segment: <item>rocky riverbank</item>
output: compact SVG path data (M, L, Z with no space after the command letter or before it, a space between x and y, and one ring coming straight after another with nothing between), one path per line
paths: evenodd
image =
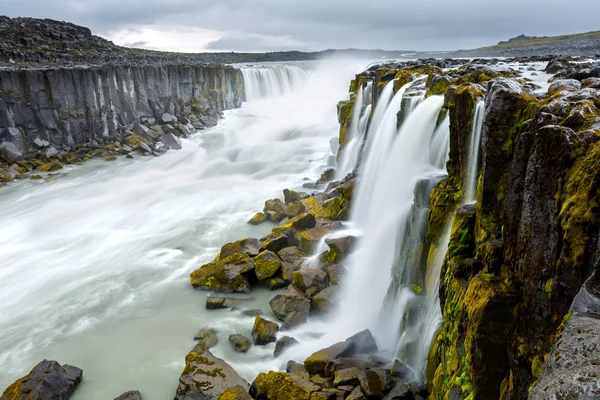
M600 228L599 186L600 140L600 65L593 63L579 65L559 58L548 63L546 71L556 75L547 90L522 74L527 71L537 74L532 60L491 61L424 60L375 66L355 77L350 86L350 100L339 103L340 143L343 152L359 88L372 84L373 105L385 86L392 83L395 91L422 76L424 96L444 96L439 121L450 118L448 173L428 194L415 192L415 203L428 202L427 233L415 247L423 256L423 274L432 271L436 253L446 251L441 271L439 292L443 322L429 352L424 381L400 361L381 353L370 331L364 331L309 356L302 365L290 361L285 372L263 372L250 384L228 365L209 351L218 339L218 332L207 330L197 334L198 343L188 355L175 398L182 400L203 399L510 399L583 398L600 395L597 332L599 310ZM189 281L195 288L223 293L222 297L207 297L206 308L234 307L228 293L248 293L259 285L275 289L284 288L269 303L277 322L256 315L251 339L236 334L227 338L236 352L275 342L278 357L297 342L283 333L317 315L335 312L336 293L344 282L344 261L359 239L347 235L321 241L329 234L340 230L349 216L358 175L353 174L331 183L333 174L327 171L315 186L320 191L310 194L284 190L283 199L267 200L262 211L248 222L256 225L267 220L279 224L264 238L247 238L224 245L215 259L192 272ZM475 111L481 100L485 107L475 203L464 202ZM448 249L442 250L444 229L451 225ZM398 126L407 116L399 113ZM423 288L412 289L417 296Z

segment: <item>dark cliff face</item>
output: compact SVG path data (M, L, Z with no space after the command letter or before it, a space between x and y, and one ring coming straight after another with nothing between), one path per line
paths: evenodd
M200 118L216 119L220 111L241 106L243 94L243 79L239 70L225 66L178 66L149 66L137 67L111 66L92 68L25 70L0 70L0 137L10 138L24 155L36 151L33 141L38 138L49 142L59 149L77 145L88 145L96 141L102 143L109 139L120 140L132 129L131 124L146 118L160 119L165 112L194 121ZM8 128L18 128L23 140L14 140L14 130L7 136Z

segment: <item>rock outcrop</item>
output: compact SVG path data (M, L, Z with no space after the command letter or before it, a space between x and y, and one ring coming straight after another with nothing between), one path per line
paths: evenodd
M0 398L2 400L68 400L82 380L83 372L81 369L68 365L61 365L55 361L44 360L34 367L29 374L15 382L6 389Z

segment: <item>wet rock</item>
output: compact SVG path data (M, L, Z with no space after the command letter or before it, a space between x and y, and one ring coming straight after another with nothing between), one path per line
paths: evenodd
M182 147L180 139L171 133L165 133L167 134L163 134L161 139L163 143L171 149L180 150Z
M314 296L312 298L311 304L313 309L316 313L323 314L328 312L332 309L333 305L332 297L333 297L339 288L336 286L331 286L326 288Z
M364 330L346 339L346 342L352 344L353 354L367 354L376 353L378 350L376 343L372 334L369 330Z
M362 370L354 367L349 367L351 368L342 369L334 372L334 378L333 385L336 387L346 385L354 386L358 386L359 384L358 376L361 371Z
M581 84L582 84L582 88L589 88L596 89L600 89L600 78L589 78L584 80L583 80Z
M276 295L269 303L270 307L277 318L281 321L285 321L286 317L292 313L296 313L305 316L309 315L310 309L310 301L296 288L291 284L285 291Z
M265 202L264 211L266 214L268 219L273 222L279 222L286 217L285 211L286 213L286 205L281 200L277 199L272 199Z
M256 316L252 332L253 343L257 345L265 345L276 341L276 335L279 330L279 326L275 323L262 318L260 316Z
M326 256L327 261L332 263L336 263L341 261L353 248L357 239L353 236L349 236L342 237L330 239L326 239L325 242L328 246L329 250Z
M195 335L194 339L205 345L206 348L209 349L215 346L218 342L217 332L212 329L203 328Z
M329 226L320 226L298 233L296 238L299 243L299 247L307 254L312 254L317 245L323 237L330 232Z
M299 201L294 203L288 204L287 205L285 209L285 216L291 218L296 217L305 212L306 209L304 205Z
M344 269L341 265L335 264L326 267L327 278L328 280L330 285L339 285L341 277L346 273L345 267Z
M192 285L197 288L229 293L232 292L243 292L247 293L251 290L248 279L244 274L254 270L254 264L250 258L245 254L241 253L236 253L228 257L215 262L208 263L191 273L190 278Z
M209 310L220 309L231 308L239 300L230 298L220 297L212 297L210 296L206 298L206 309Z
M32 369L29 374L10 385L4 392L0 398L2 400L68 400L77 387L81 383L83 373L81 369L73 366L67 365L62 366L55 361L43 360Z
M311 393L318 391L320 388L308 380L306 376L300 373L294 374L288 374L280 372L271 372L267 373L260 373L252 384L250 391L251 396L257 399L304 400L311 400Z
M249 384L237 374L234 369L224 361L214 356L203 343L199 343L185 358L186 366L179 380L179 386L176 393L175 400L217 400L226 389L236 386L240 386L247 391Z
M279 277L275 277L268 279L268 286L270 290L275 290L283 288L287 286L286 282L283 278Z
M293 280L293 272L298 269L304 260L305 254L296 247L295 246L291 246L280 250L278 254L282 261L282 277L287 283L291 283Z
M291 360L287 362L286 367L286 372L287 372L291 374L296 373L306 373L306 371L303 364L297 363L292 360Z
M382 399L387 400L398 400L402 399L407 400L412 400L414 397L408 385L404 383L400 382L394 386L390 392Z
M49 163L44 164L40 166L39 170L42 171L52 172L63 168L63 164L57 160L54 160Z
M317 374L324 374L327 368L336 358L350 356L354 354L352 344L347 342L339 342L327 348L318 351L314 353L305 360L304 365L305 369L312 375Z
M248 351L250 347L251 343L250 340L243 336L239 334L229 335L229 342L235 351L244 353Z
M139 391L129 391L125 393L114 399L115 400L142 400L142 397Z
M245 310L241 311L242 314L246 316L255 317L263 314L262 310L258 309L251 309L249 310Z
M384 394L384 385L380 376L376 372L370 370L362 371L357 375L362 391L367 398L382 398Z
M286 189L283 191L284 197L284 201L287 205L288 204L299 202L302 200L299 194L292 190Z
M241 240L223 245L219 254L219 258L222 259L230 256L236 253L243 253L253 257L259 254L259 240L255 238L246 238Z
M301 312L294 311L287 315L282 325L282 330L289 330L307 322L307 316L305 313Z
M258 280L261 281L270 278L276 274L279 270L281 266L281 259L277 255L277 254L269 250L265 250L253 258L255 266L255 273Z
M327 279L327 274L323 271L311 268L305 268L298 271L293 272L293 282L296 287L302 291L306 291L310 288L314 288L317 292L322 290L326 288L328 284Z
M544 70L546 73L553 74L563 71L569 68L570 64L567 60L561 59L552 59L547 65Z
M290 347L296 344L298 344L298 341L292 337L286 336L285 336L276 341L276 343L274 353L274 357L277 357L287 350Z
M272 238L268 238L262 243L260 247L260 251L271 250L269 251L277 252L287 247L288 247L288 240L287 236L283 235L279 235Z
M4 142L0 144L0 158L9 163L17 162L22 160L23 158L21 151L17 149L14 143L10 142Z
M265 213L261 212L260 212L256 214L248 221L248 224L253 225L258 225L266 221L267 220L267 216Z
M227 388L219 398L219 400L254 400L249 394L247 389L243 387L238 385L233 387Z

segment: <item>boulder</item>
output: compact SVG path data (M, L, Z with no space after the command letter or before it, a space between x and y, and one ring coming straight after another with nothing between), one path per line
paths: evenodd
M247 391L249 386L247 382L239 376L235 370L223 360L214 356L203 343L198 343L191 352L187 354L185 360L186 366L179 380L179 385L176 393L175 400L218 400L222 393L228 388L239 386Z
M305 268L298 271L293 272L293 282L296 287L302 291L306 291L310 288L314 288L318 292L326 288L328 285L326 272L319 270L311 268Z
M47 141L40 138L36 138L33 142L34 145L39 148L44 148L50 146L50 143Z
M272 199L265 202L264 211L270 221L274 222L278 222L282 220L286 217L286 211L287 207L281 200L277 199Z
M287 362L286 367L286 372L291 373L289 374L300 373L306 373L306 371L303 364L298 363L292 360L291 360Z
M346 272L345 268L340 265L336 264L334 264L326 267L325 269L327 273L327 278L329 282L330 285L339 285L340 281L342 277Z
M578 80L570 79L565 80L560 80L556 81L549 86L548 90L548 94L551 95L564 91L569 92L574 92L581 89L581 84Z
M39 170L42 171L50 172L58 170L63 168L63 164L57 160L54 160L49 163L44 164L40 166Z
M357 386L350 394L347 398L346 396L346 400L365 400L367 399L363 393L360 386Z
M335 263L339 262L353 249L356 239L354 236L348 235L348 236L333 238L327 238L325 241L329 248L328 252L326 256L326 260L331 263Z
M139 391L129 391L125 393L114 399L115 400L142 400L142 397Z
M236 253L243 253L253 257L259 254L259 240L255 238L247 238L234 242L223 245L219 254L219 260L230 256Z
M250 285L248 279L244 274L254 270L254 264L250 258L246 254L240 253L234 253L234 254L218 261L209 263L202 266L190 274L191 285L197 288L229 293L234 292L243 292L248 293L250 290Z
M76 367L68 365L61 365L55 361L43 360L32 369L28 375L19 379L8 387L1 396L0 400L68 400L82 380L83 371Z
M161 139L162 143L163 143L171 149L180 150L182 147L180 139L171 133L166 133L162 135Z
M408 385L402 382L398 382L391 390L383 399L386 400L410 400L414 398L413 394L410 389Z
M282 326L282 330L289 330L294 328L306 322L307 322L307 314L300 312L295 311L288 314L283 322Z
M282 278L278 276L268 279L268 285L270 290L274 290L286 287L287 286L287 282Z
M290 347L296 344L298 344L298 341L292 337L286 336L285 336L276 341L276 343L274 353L274 357L277 357L287 350Z
M217 332L212 329L203 328L195 335L194 339L205 345L206 348L209 349L215 346L218 342Z
M238 385L233 387L227 388L219 398L219 400L253 400L253 398L249 395L248 390L243 387Z
M563 71L569 68L570 64L567 60L559 59L552 59L547 65L544 70L546 73L553 74Z
M265 239L260 246L260 251L271 250L269 251L277 252L287 247L289 242L287 236L283 235L279 235Z
M164 124L176 124L178 121L177 117L169 113L163 113L160 118L160 121Z
M258 280L261 281L270 278L276 274L279 270L281 266L281 259L277 255L277 254L269 250L265 250L253 258L255 266L255 273Z
M297 192L288 189L284 189L283 193L284 195L284 201L287 205L288 204L299 202L302 200L300 196Z
M11 163L23 160L23 157L21 151L17 149L14 143L10 142L4 142L0 144L0 158L6 162Z
M276 335L279 330L279 326L275 323L262 318L260 316L256 316L255 321L252 332L253 343L257 345L265 345L276 341Z
M311 303L313 311L317 313L323 314L328 312L332 309L333 305L332 298L339 288L336 286L331 286L326 288L314 296L313 295Z
M287 283L291 283L293 281L293 277L292 273L296 270L300 268L300 266L304 260L305 254L298 248L294 246L290 246L280 250L278 254L282 261L282 276Z
M269 303L272 310L275 315L280 321L284 321L288 315L294 312L306 316L310 313L310 301L296 288L291 284L285 291L276 295Z
M235 351L244 353L248 351L250 347L251 343L250 340L243 336L239 334L229 335L229 342Z
M358 386L359 384L358 376L361 371L362 370L355 367L352 367L343 369L334 372L334 379L333 384L335 387L347 385L352 386Z
M357 376L361 389L364 394L367 398L382 398L384 394L384 384L380 376L375 372L371 370L362 370Z
M300 373L292 374L288 374L281 372L271 372L267 373L260 373L252 384L250 391L250 395L257 399L299 400L311 400L311 393L318 391L320 387L310 382L304 374Z
M253 225L258 225L266 221L267 220L267 216L265 213L261 212L260 212L256 214L248 221L248 224Z

